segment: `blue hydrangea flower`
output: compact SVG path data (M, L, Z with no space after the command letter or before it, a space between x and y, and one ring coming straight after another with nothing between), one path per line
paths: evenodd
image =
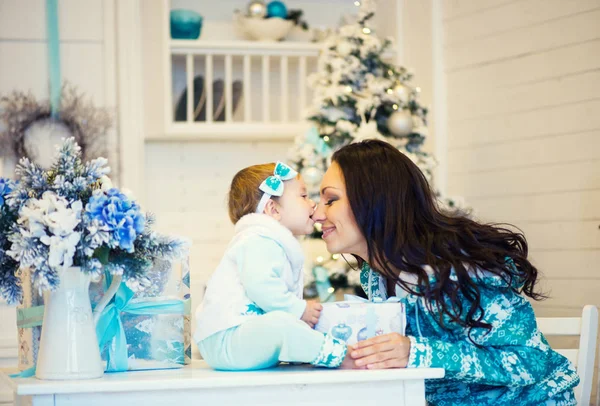
M4 178L0 178L0 206L4 205L5 201L5 196L9 194L14 188L16 184L12 181L8 179Z
M133 252L134 248L133 244L137 236L143 232L145 225L145 216L141 213L139 205L115 188L113 188L105 192L96 191L90 199L86 207L86 213L91 220L95 220L107 226L110 232L111 238L110 245L114 247L118 247L128 252Z

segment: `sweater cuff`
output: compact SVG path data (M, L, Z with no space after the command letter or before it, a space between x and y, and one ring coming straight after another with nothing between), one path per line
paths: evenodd
M342 364L347 354L348 347L345 342L336 338L329 334L328 333L325 337L319 353L315 359L311 364L317 366L331 368L337 368Z
M432 350L430 346L427 342L427 338L419 337L408 336L410 343L409 357L407 365L408 368L417 368L415 367L428 368L433 367L433 361Z

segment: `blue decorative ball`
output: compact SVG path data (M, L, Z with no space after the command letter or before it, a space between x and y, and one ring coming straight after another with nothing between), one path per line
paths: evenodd
M276 17L284 19L288 16L287 8L283 2L279 1L271 1L267 6L267 18L268 18Z

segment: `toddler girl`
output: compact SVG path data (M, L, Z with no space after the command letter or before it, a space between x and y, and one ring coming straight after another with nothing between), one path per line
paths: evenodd
M303 255L300 242L294 237L311 233L314 223L311 217L316 205L308 198L305 184L295 171L283 163L256 165L241 170L234 176L229 194L229 216L235 227L235 234L215 272L208 283L202 307L197 310L197 328L195 340L205 361L216 370L249 370L273 367L281 361L311 363L317 366L340 367L346 357L347 347L345 343L331 336L326 336L312 329L319 319L321 304L302 301L303 283Z

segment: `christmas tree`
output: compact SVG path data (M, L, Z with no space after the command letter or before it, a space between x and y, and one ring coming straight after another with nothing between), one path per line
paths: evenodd
M431 155L422 150L427 130L427 109L420 105L417 99L420 89L411 84L412 75L407 69L390 63L387 57L393 44L391 39L382 40L377 37L371 24L375 11L374 0L355 1L358 8L357 20L340 28L338 32L325 40L319 58L316 72L309 77L309 86L313 89L314 98L307 115L309 121L315 124L308 133L298 136L290 152L290 161L298 169L308 186L312 198L318 200L320 180L329 164L332 153L341 146L367 139L379 139L389 142L410 158L423 172L428 181L432 183L433 171L437 163ZM317 285L324 282L322 268L330 264L337 265L328 269L333 287L352 287L358 285L357 273L345 274L339 271L339 258L325 258L321 256L315 260L311 279L317 280ZM440 203L448 207L455 207L454 200L440 198ZM320 237L319 224L311 237Z

